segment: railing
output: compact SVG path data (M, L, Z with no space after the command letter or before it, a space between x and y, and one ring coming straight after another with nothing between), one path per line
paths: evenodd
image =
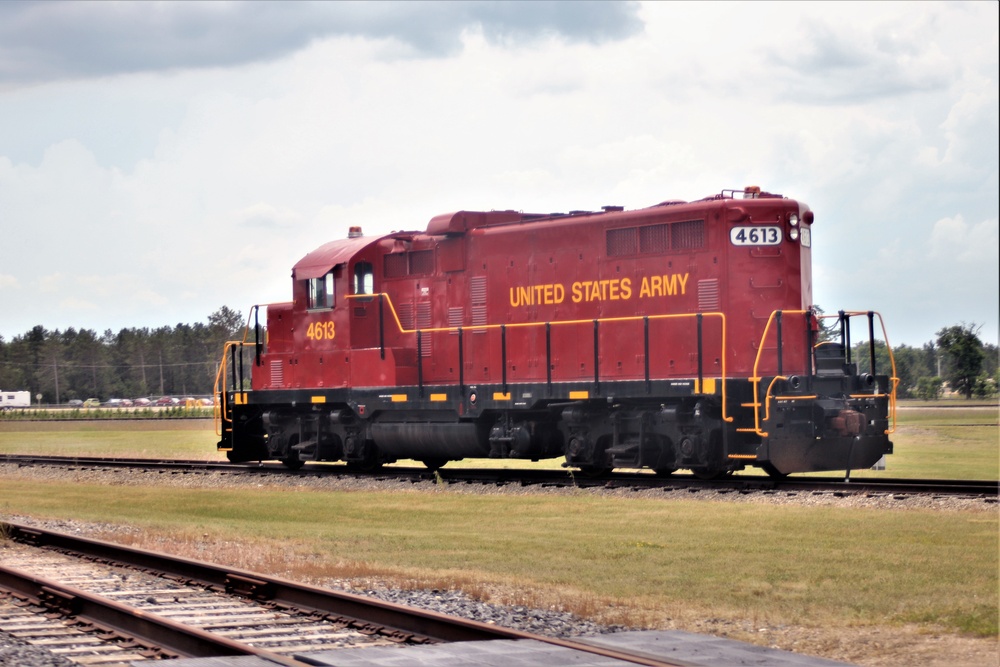
M260 305L253 305L248 316L247 324L244 329L244 336L242 341L229 341L225 343L221 362L218 368L213 387L213 394L219 398L215 406L214 423L216 435L222 436L226 423L232 421L226 417L229 413L226 387L227 359L232 355L232 387L237 391L242 390L244 376L242 348L248 343L247 338L249 334L251 317L254 323L255 341L255 365L259 366L263 345L260 334L259 313ZM240 374L237 378L237 367Z
M552 355L551 334L553 327L591 325L593 329L594 376L595 393L599 391L601 379L599 362L600 354L600 327L606 324L642 321L643 325L644 379L647 393L651 392L649 325L650 321L667 320L694 319L697 324L697 381L696 390L700 391L705 385L703 338L703 321L705 317L720 320L720 385L722 401L722 419L727 422L734 421L727 411L726 372L726 317L722 312L650 315L504 324L490 324L465 327L404 328L389 294L383 293L359 295L348 295L347 299L360 299L369 300L378 296L379 312L379 343L381 358L385 359L384 310L385 303L400 334L416 334L418 392L423 396L424 385L423 378L421 346L423 335L437 333L452 333L458 336L458 352L459 386L464 394L464 334L467 327L477 331L499 330L501 339L502 393L508 393L507 362L507 331L512 330L544 327L546 347L546 383L551 391L552 381Z
M753 388L754 403L750 404L754 410L754 427L737 429L737 431L754 433L761 437L767 437L768 433L761 428L761 407L764 409L763 423L769 421L771 401L777 397L771 393L777 381L788 381L790 377L783 375L783 364L782 349L783 345L782 320L784 315L801 315L805 317L813 316L813 312L808 310L780 311L772 312L765 327L755 360L753 374L750 378ZM838 318L840 325L840 345L845 351L845 363L851 363L850 318L857 316L868 316L868 326L871 375L876 375L874 324L874 317L878 316L889 357L892 370L890 392L886 395L889 401L890 427L885 432L886 436L896 431L896 392L899 380L896 374L895 361L881 314L874 311L839 311L838 315L822 315L819 319ZM770 381L762 399L760 398L761 368L761 358L772 324L776 322L777 352L777 373ZM807 391L811 388L813 342L810 327L807 326ZM817 398L816 395L802 394L780 397L791 400L808 400ZM870 397L866 394L849 396L853 398Z

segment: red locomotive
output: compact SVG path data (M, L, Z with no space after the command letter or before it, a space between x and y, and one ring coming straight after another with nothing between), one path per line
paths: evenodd
M805 204L751 187L692 202L670 201L636 211L614 206L565 214L527 214L514 211L460 212L433 217L425 230L369 238L353 227L347 239L327 243L305 256L292 269L292 301L266 305L266 331L255 305L245 341L230 343L220 369L221 449L232 461L279 460L294 468L306 461L343 461L362 469L401 459L416 459L433 468L463 458L509 457L533 460L565 456L566 464L594 474L616 467L649 468L664 475L681 468L709 478L756 464L772 474L868 468L893 449L889 438L894 422L896 372L875 374L875 312L839 312L839 335L830 340L812 307L811 232L814 216ZM860 373L852 357L851 322L865 326L872 373Z

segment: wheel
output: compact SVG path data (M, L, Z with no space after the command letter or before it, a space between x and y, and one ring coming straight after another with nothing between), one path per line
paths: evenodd
M382 461L377 459L369 460L368 459L361 461L347 461L347 468L352 471L359 472L372 472L382 467Z
M780 471L776 468L769 462L767 462L760 465L760 466L768 475L770 477L774 479L783 479L787 477L789 473L784 473Z
M583 476L589 478L596 478L601 477L611 472L612 468L607 466L592 466L579 466L579 473Z
M732 476L733 472L732 470L702 469L692 469L693 475L699 479L706 480L717 480L726 478Z
M304 466L304 462L298 458L298 455L293 453L292 455L287 458L279 460L289 469L292 470L299 470Z
M426 458L428 459L421 459L420 461L428 470L435 471L443 467L448 463L448 459Z
M297 470L302 468L304 463L300 458L298 452L294 447L299 441L298 435L292 435L289 439L286 458L280 459L281 463L291 470Z

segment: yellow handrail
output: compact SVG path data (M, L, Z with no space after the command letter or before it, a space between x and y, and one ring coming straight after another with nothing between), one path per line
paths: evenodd
M769 420L769 408L772 397L771 393L775 383L779 379L786 380L787 376L776 376L771 381L767 389L762 403L758 400L759 392L759 384L762 378L759 373L759 365L771 324L778 312L774 310L769 317L761 337L754 365L753 375L750 379L753 386L754 404L754 433L761 437L767 437L768 433L761 429L760 414L761 404L765 409L764 421ZM896 366L882 316L876 310L871 313L878 316L889 355L892 368L891 385L891 390L889 394L889 410L891 418L891 427L885 431L886 436L894 433L896 429L896 390L900 379L896 375ZM868 315L869 311L844 311L843 315L848 317ZM800 314L804 315L810 312L806 310L796 310L794 311L780 311L783 315L788 314L795 315ZM834 317L839 319L841 315L822 315L823 319ZM873 340L868 343L873 345Z
M243 341L227 341L224 345L224 349L222 359L218 369L213 387L213 398L218 397L218 403L214 405L213 416L213 422L217 436L222 436L223 422L231 421L226 418L226 406L227 394L225 390L225 372L230 348L237 345L241 346L246 344L250 325L250 317L254 310L269 304L255 304L249 311L246 324L244 328Z
M696 318L699 313L664 314L643 316L639 315L633 316L552 321L548 322L523 322L507 324L489 324L460 327L441 327L421 329L405 329L399 318L391 297L388 293L346 295L348 299L361 299L370 300L375 297L385 298L400 334L413 334L419 331L423 333L456 333L459 329L492 330L519 328L541 327L547 324L554 326L589 324L596 320L598 323L640 321L645 319L654 320ZM721 319L721 334L720 349L721 375L720 380L722 400L722 419L726 422L732 422L734 418L728 415L727 406L726 377L726 343L727 327L725 314L720 312L700 313L704 317L713 317Z
M897 425L896 419L897 401L897 389L900 379L897 375L897 370L892 349L881 313L877 311L844 311L844 316L857 316L866 315L870 312L874 315L878 315L879 324L882 331L892 370L892 374L890 378L892 386L889 396L889 402L891 421L891 427L885 431L885 435L891 435L896 431ZM840 314L834 315L822 315L820 319L826 319L835 317L839 318Z

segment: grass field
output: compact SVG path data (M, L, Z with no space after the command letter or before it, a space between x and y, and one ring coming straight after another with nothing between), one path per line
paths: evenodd
M566 608L603 621L663 627L697 618L752 619L754 623L841 627L912 623L942 626L951 632L994 638L998 630L998 516L995 505L972 511L894 510L614 498L585 493L565 495L471 495L437 487L433 492L323 492L262 487L251 490L182 488L161 486L104 486L28 481L12 473L0 479L0 513L130 524L143 529L135 539L146 546L297 577L371 577L411 586L456 587L499 601ZM930 408L901 411L895 451L886 471L864 474L912 477L998 478L1000 455L996 409ZM117 422L58 424L0 422L0 452L169 458L218 458L211 422Z
M413 585L521 591L519 602L563 606L608 621L654 626L668 619L714 616L750 618L765 624L850 625L933 620L957 631L989 636L996 633L997 542L995 513L853 510L838 508L613 498L591 495L474 495L450 492L324 492L262 488L253 490L181 489L162 486L114 487L51 484L4 478L2 512L141 526L144 540L193 553L230 545L224 556L229 564L301 576L376 576Z

